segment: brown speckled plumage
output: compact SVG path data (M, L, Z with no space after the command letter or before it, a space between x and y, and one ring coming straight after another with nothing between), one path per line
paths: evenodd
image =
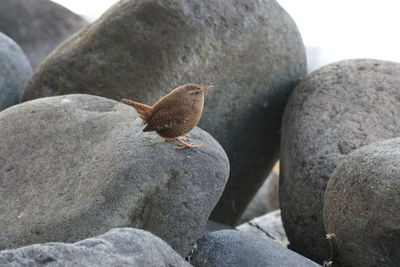
M173 90L150 107L150 106L126 99L122 99L122 102L135 108L147 126L142 130L145 132L152 131L156 131L159 135L167 140L175 139L184 144L184 147L180 147L178 149L194 147L199 147L197 146L187 144L181 136L191 131L198 123L201 117L204 104L204 93L213 86L204 87L194 84L186 84Z

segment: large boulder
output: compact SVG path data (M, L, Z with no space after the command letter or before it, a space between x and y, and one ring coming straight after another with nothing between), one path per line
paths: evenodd
M112 230L103 235L84 240L73 244L65 243L55 243L37 244L11 250L4 250L0 252L0 266L11 266L15 267L22 266L72 266L89 267L94 266L103 267L119 266L134 267L141 267L145 266L154 267L189 267L190 265L173 250L164 241L148 232L143 230L128 228L121 228Z
M201 145L201 149L175 150L173 144L164 142L156 133L143 133L141 122L133 108L110 99L87 95L68 95L30 101L10 108L0 113L0 199L5 205L0 205L0 249L11 248L34 243L54 241L72 242L101 234L113 228L128 226L148 230L164 240L182 255L186 255L202 232L210 213L220 197L229 174L229 165L227 157L220 145L207 133L196 127L189 136Z
M63 41L71 35L88 24L84 19L65 8L49 0L0 0L0 32L3 32L16 41L27 55L29 59L33 69L36 69L43 59Z
M344 266L400 266L400 137L365 146L355 151L343 160L333 173L326 189L324 209L324 220L326 231L335 239L333 243L337 245L338 256L337 260Z
M277 158L280 136L281 115L288 97L300 78L306 74L305 50L298 30L294 22L275 0L257 1L244 0L223 1L138 0L122 0L106 12L102 17L67 41L46 59L29 85L23 99L28 100L45 96L73 93L87 93L115 99L128 98L151 105L171 89L188 82L216 86L208 93L203 117L199 125L215 137L227 152L232 167L231 174L225 192L212 216L214 220L231 225L236 223L247 205L265 180Z
M292 266L301 267L310 266L315 267L319 265L300 255L292 251L277 244L272 240L261 238L252 233L248 233L235 230L223 230L214 232L207 234L197 241L197 246L189 258L192 265L196 267L246 267L250 266L254 267L283 266Z
M20 103L26 86L32 75L32 71L29 62L27 58L19 46L10 38L0 32L0 111L10 106Z
M326 186L333 171L340 161L352 151L362 146L381 140L400 136L400 64L392 62L368 59L342 61L326 66L312 73L299 84L291 96L285 111L282 124L282 132L280 186L280 202L283 222L290 244L290 248L315 260L320 261L329 258L330 248L325 236L323 221L323 205Z

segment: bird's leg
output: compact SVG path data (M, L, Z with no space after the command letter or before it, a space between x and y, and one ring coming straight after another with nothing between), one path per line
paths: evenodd
M180 150L188 148L198 148L201 146L197 145L192 145L185 142L185 138L186 139L188 138L177 137L176 140L177 140L183 144L183 146L179 147L175 147L175 149Z

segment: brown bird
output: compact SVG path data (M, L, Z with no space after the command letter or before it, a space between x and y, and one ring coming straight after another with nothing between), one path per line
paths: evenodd
M175 147L176 149L197 148L200 146L188 144L189 138L181 137L185 134L191 131L197 124L201 117L204 104L204 98L205 92L214 87L212 86L203 87L190 83L173 89L170 93L163 97L152 106L150 106L127 99L122 99L122 102L135 108L146 125L142 132L155 131L167 141L177 140L183 144L183 146Z

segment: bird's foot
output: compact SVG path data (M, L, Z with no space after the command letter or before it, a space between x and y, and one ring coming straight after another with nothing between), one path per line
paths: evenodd
M192 141L192 139L187 137L179 137L179 139L185 141L185 142Z
M184 137L179 137L175 139L177 140L183 144L183 146L175 147L175 149L180 150L186 149L189 148L198 148L201 146L197 145L192 145L185 142L186 141L191 139Z
M175 138L166 138L164 137L165 142L169 142L177 140L176 136ZM181 140L185 141L185 142L193 140L191 138L183 137L179 137Z
M176 150L181 150L189 148L198 148L201 146L197 145L186 144L188 143L184 144L186 145L174 147Z

